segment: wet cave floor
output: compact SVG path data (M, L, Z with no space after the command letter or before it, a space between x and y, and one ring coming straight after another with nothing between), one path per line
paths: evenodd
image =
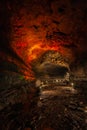
M6 88L0 90L0 130L87 130L87 82L80 82L73 86L68 85L64 86L51 85L44 88L40 87L40 88L35 87L35 82L25 81L23 78L20 82L17 78L15 74L14 80L15 78L16 80L10 85L8 85L9 87L6 86L6 79L3 80L5 80L4 82L0 81L0 84ZM13 76L10 77L10 73L8 77L13 78L11 77Z

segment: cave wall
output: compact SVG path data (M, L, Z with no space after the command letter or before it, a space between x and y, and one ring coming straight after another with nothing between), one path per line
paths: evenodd
M86 25L87 17L87 1L85 0L63 0L65 1L58 0L60 1L54 0L42 0L44 1L36 0L31 0L33 1L28 0L22 1L23 0L16 1L18 0L12 1L8 0L6 1L0 2L0 11L1 15L0 28L1 28L0 33L1 38L0 50L1 48L0 55L1 59L8 60L15 63L18 66L24 70L28 70L23 72L29 76L32 76L33 74L31 65L30 65L33 60L37 60L40 55L49 50L55 50L55 48L57 48L56 50L60 52L64 57L68 57L69 60L73 67L77 64L77 66L79 65L83 66L86 62L87 43L87 37L86 39L87 34L86 29L87 31L87 23ZM30 75L26 72L30 70ZM26 65L28 67L23 67Z

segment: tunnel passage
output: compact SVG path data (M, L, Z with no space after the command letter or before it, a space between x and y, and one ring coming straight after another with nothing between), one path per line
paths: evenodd
M60 54L59 52L55 51L49 51L47 52L41 56L41 58L37 60L37 61L32 64L34 72L35 72L36 77L44 76L48 76L47 75L51 77L64 77L68 71L69 73L70 71L69 66L68 59Z
M68 59L62 56L59 52L55 51L49 51L47 52L41 56L41 57L37 62L33 64L33 71L35 72L36 78L36 86L38 87L45 86L43 87L47 86L54 85L52 86L57 85L67 85L65 84L69 83L70 71L69 66Z

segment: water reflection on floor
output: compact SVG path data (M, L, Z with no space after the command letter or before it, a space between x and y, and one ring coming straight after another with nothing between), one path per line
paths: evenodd
M75 86L69 85L65 86L53 85L42 87L36 88L38 87L34 86L36 84L30 85L29 84L31 83L27 83L24 85L23 83L23 88L22 86L20 92L17 85L17 87L18 97L17 96L18 99L21 98L21 100L13 105L12 104L8 104L8 106L4 108L4 109L0 111L0 130L86 130L87 128L87 91L86 87L87 83L83 84L84 83ZM8 89L13 92L13 88L12 90ZM16 86L15 89L16 91Z

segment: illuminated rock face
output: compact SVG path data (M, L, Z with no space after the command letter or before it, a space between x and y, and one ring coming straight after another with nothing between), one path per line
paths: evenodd
M20 67L24 74L30 77L34 77L34 72L33 74L32 69L31 62L37 59L44 53L50 50L55 50L61 53L64 57L68 57L70 62L71 63L78 60L79 59L81 60L82 55L86 54L87 49L86 40L87 42L86 33L87 26L86 21L86 14L87 10L86 5L87 5L85 0L83 1L77 1L67 0L63 1L59 0L60 1L54 0L55 1L45 0L42 1L38 0L27 1L29 0L22 1L9 1L9 0L6 2L3 1L0 5L1 5L0 12L1 10L1 15L2 17L0 25L2 27L1 34L1 49L5 51L4 52L0 54L1 58L3 55L3 59L6 60L6 59L16 64ZM6 57L4 57L5 53L7 53Z

